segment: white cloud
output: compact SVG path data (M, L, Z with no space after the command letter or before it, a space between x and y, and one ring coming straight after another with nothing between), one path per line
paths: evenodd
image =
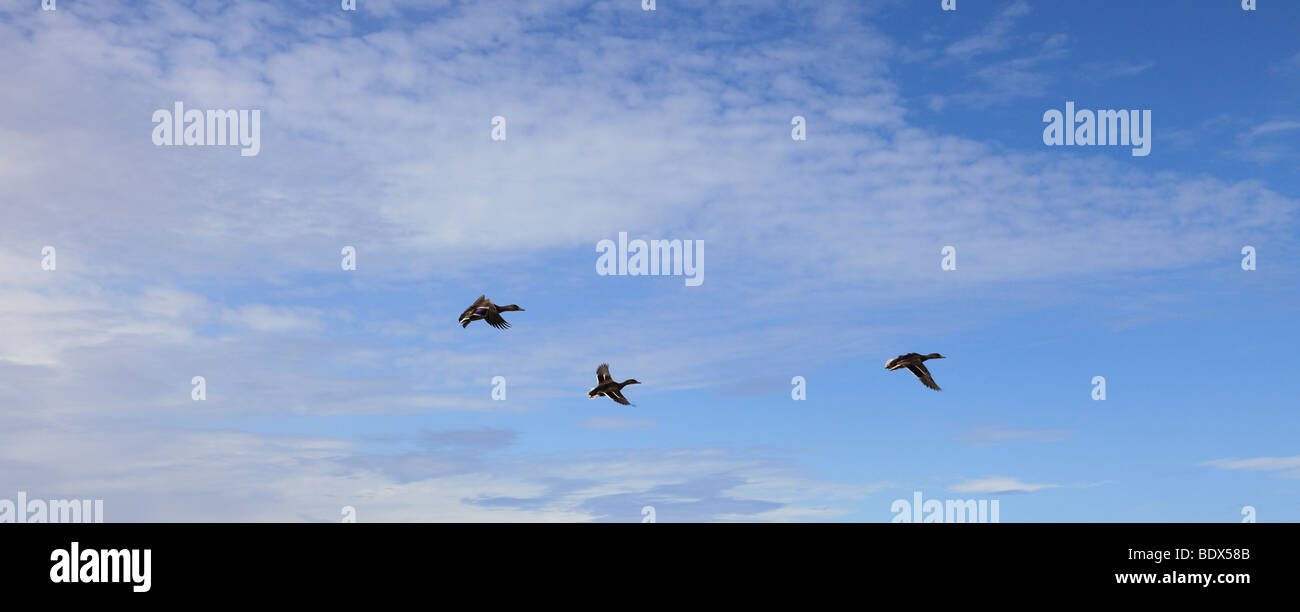
M781 520L841 515L848 511L841 502L860 499L870 488L817 482L779 459L712 449L496 456L502 436L491 430L431 432L432 450L404 455L377 455L363 450L356 442L314 437L267 435L227 431L149 430L59 425L26 432L0 431L0 480L23 483L30 495L104 498L107 521L339 521L342 506L355 506L360 521L569 521L602 520L639 523L641 506L656 505L660 521ZM447 452L447 440L469 440L468 454Z
M1199 464L1228 470L1285 472L1284 477L1300 477L1300 455L1290 457L1261 457L1245 459L1221 459L1206 461Z
M1256 126L1248 132L1247 138L1253 138L1264 135L1293 130L1300 129L1300 121L1271 121Z
M252 304L233 309L226 309L222 314L222 321L227 324L241 326L260 332L275 332L308 331L320 328L322 324L320 313L311 309L274 307L262 304Z
M959 438L966 441L974 446L991 446L1021 440L1050 442L1064 440L1074 433L1070 430L1060 429L1034 429L993 426L978 426L968 428Z
M951 486L950 490L961 493L1000 494L1029 493L1045 489L1060 488L1064 485L1057 484L1041 484L1025 483L1011 477L989 477L970 480Z
M1271 68L1274 72L1278 72L1287 73L1300 71L1300 51L1274 64Z
M969 60L988 53L1006 49L1010 44L1009 38L1012 34L1016 21L1031 12L1031 6L1022 0L1017 0L1006 7L993 19L988 22L979 34L965 38L947 46L945 52L950 56Z
M582 420L578 423L580 427L595 429L624 430L641 429L645 429L655 427L657 422L647 419L632 419L608 417L593 417Z

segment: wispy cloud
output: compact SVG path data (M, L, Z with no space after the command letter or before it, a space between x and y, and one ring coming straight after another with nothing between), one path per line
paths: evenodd
M1237 157L1254 162L1275 162L1293 157L1296 149L1288 134L1300 128L1300 121L1285 119L1276 119L1254 125L1237 136L1237 145L1233 152Z
M1135 62L1127 60L1110 60L1108 61L1094 61L1084 63L1082 67L1085 74L1090 78L1095 80L1130 77L1140 75L1154 66L1155 62Z
M988 22L979 34L967 37L948 45L945 49L947 56L970 60L975 59L981 55L1006 49L1011 44L1010 39L1016 32L1014 27L1017 21L1031 12L1031 5L1023 0L1017 0L1006 7L993 19Z
M578 423L580 427L595 429L622 430L644 429L651 428L656 426L656 422L652 420L642 419L632 419L609 417L593 417L582 420Z
M976 34L947 44L940 54L923 50L909 50L901 55L904 61L930 63L937 54L937 66L953 72L954 82L962 82L964 86L955 93L928 94L925 98L930 109L939 112L952 104L979 110L1017 98L1038 97L1044 94L1056 80L1055 75L1044 67L1068 56L1069 37L1061 33L1043 33L1025 29L1019 22L1033 11L1030 5L1022 0L1018 0L1006 6Z
M1208 466L1226 470L1281 472L1284 477L1293 478L1300 478L1300 455L1290 457L1262 457L1243 459L1219 459L1202 462L1200 465Z
M779 456L743 454L720 449L681 449L661 451L600 451L502 456L494 452L513 444L515 433L492 428L427 432L422 438L435 446L423 451L377 455L350 441L316 437L268 435L228 431L159 430L122 423L91 427L47 426L0 432L0 473L21 472L27 491L69 492L104 499L108 521L338 521L342 506L354 506L361 521L589 521L639 522L641 507L654 504L662 521L779 520L843 515L872 488L821 481ZM79 449L75 457L64 452L68 448Z
M259 332L284 332L307 331L318 329L322 324L320 313L312 309L279 307L260 304L253 304L225 310L222 315L222 321L227 324L241 326Z
M1300 51L1273 64L1270 68L1273 72L1292 73L1300 72Z
M1253 138L1264 135L1300 129L1300 121L1280 120L1276 121L1271 121L1263 123L1252 128L1247 134L1247 138Z
M950 490L961 493L996 494L1005 494L1028 493L1046 489L1061 488L1065 485L1057 484L1041 484L1025 483L1015 478L1009 477L990 477L970 480L949 487Z
M480 450L494 450L506 448L516 443L520 433L510 429L486 427L481 428L437 431L426 431L422 437L422 442L433 448L470 448Z
M1072 430L1060 429L1032 429L992 426L975 426L958 435L958 438L976 447L992 446L1005 443L1024 440L1032 441L1050 442L1064 440L1076 432Z

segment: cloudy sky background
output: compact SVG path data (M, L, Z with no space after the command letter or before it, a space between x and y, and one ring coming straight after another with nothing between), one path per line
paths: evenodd
M1261 521L1300 520L1300 379L1297 368L1300 88L1299 6L1271 3L1250 14L1230 2L1047 2L964 0L949 14L934 2L716 2L663 0L649 13L636 1L460 2L359 0L355 14L331 2L61 2L49 13L34 0L0 0L0 419L0 498L103 498L108 521L336 521L347 504L362 521L639 521L647 504L661 521L890 521L893 499L1000 499L1001 521L1234 521L1251 504ZM1133 158L1128 147L1045 147L1041 114L1070 100L1080 108L1152 109L1152 154ZM154 147L151 115L180 99L189 109L261 108L261 155L241 158L236 147ZM595 244L622 231L634 237L704 240L704 285L686 288L680 277L598 277ZM454 320L479 293L527 308L506 332ZM627 390L636 408L585 398L599 363L645 384ZM949 355L932 367L941 394L882 364L908 351ZM808 141L790 140L792 116L807 117ZM958 270L940 271L942 246L957 247ZM342 246L358 248L358 270L340 270ZM40 270L42 246L57 247L57 271ZM508 141L490 140L494 115L508 119ZM1258 270L1241 270L1242 245L1258 249ZM507 401L490 400L492 376L507 378ZM208 400L190 400L192 376L206 377ZM1091 379L1106 376L1107 401L1091 400ZM806 377L807 401L790 399L792 377Z

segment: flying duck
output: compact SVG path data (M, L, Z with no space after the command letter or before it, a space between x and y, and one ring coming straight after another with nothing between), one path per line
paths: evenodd
M944 359L943 355L936 353L921 355L917 353L909 353L890 360L885 367L891 371L906 367L927 387L934 390L941 390L939 386L935 383L930 373L923 362L930 359Z
M478 320L484 320L490 325L498 329L508 329L511 325L501 317L500 313L510 311L523 311L526 310L516 305L509 305L499 306L482 295L460 315L459 322L464 329L472 322Z
M609 372L609 366L606 364L601 364L598 368L597 373L598 385L589 391L589 399L593 399L600 396L605 396L623 405L632 405L622 393L623 387L630 384L642 384L634 379L629 379L621 383L613 380Z

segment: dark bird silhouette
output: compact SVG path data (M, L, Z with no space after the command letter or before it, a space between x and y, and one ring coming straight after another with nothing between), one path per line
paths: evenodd
M941 390L934 380L923 362L930 359L944 359L943 355L936 353L921 355L917 353L909 353L890 360L885 367L891 371L906 367L927 387L934 390Z
M613 380L609 372L609 366L606 364L601 364L598 368L597 373L598 385L589 391L589 399L593 399L600 396L605 396L623 405L632 405L622 393L622 389L627 385L634 384L642 384L634 379L629 379L620 383Z
M516 305L510 305L498 306L482 294L474 303L463 312L459 319L459 323L465 328L473 321L484 320L490 325L498 329L508 329L511 325L501 317L501 312L514 311L523 311L526 310Z

